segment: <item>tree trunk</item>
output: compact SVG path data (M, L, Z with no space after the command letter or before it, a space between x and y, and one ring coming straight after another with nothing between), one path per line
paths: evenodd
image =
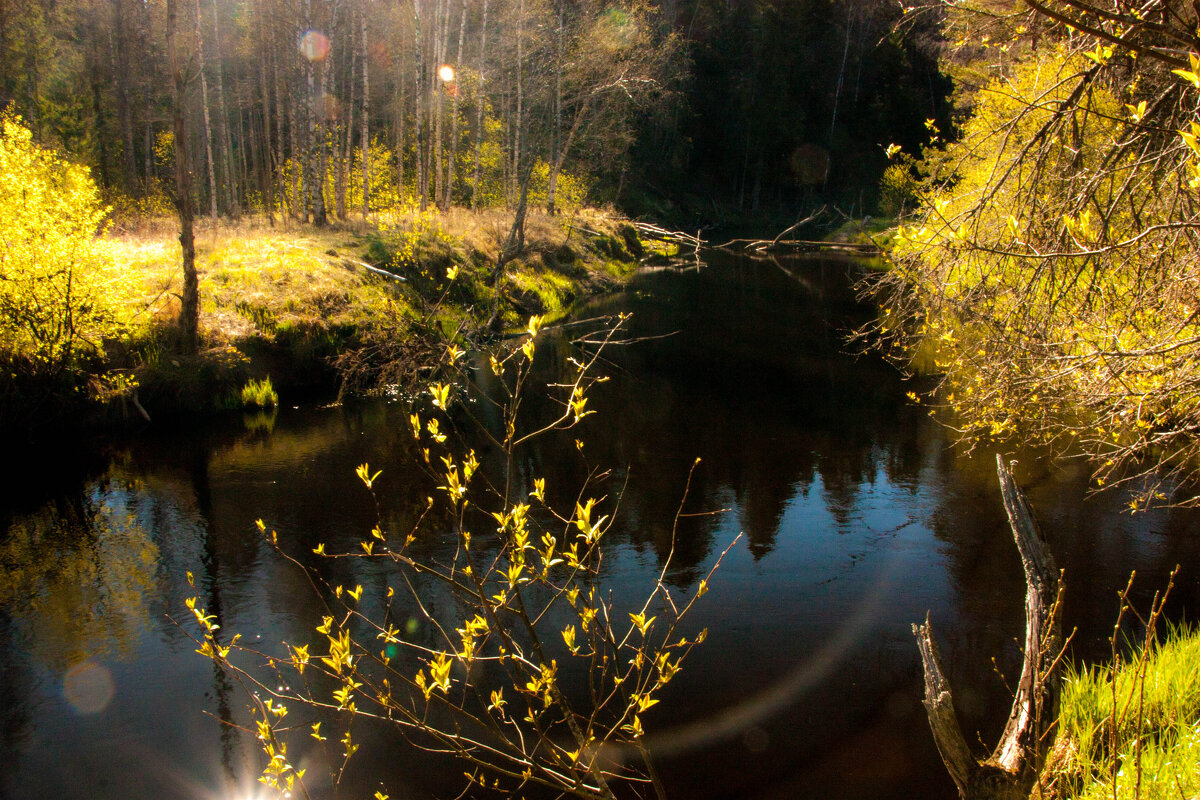
M6 107L12 99L8 93L9 79L8 67L9 33L10 20L14 12L11 7L10 0L0 0L0 106Z
M555 49L555 89L553 107L553 128L551 142L550 166L547 182L547 213L553 216L556 212L555 204L558 173L562 163L564 154L561 140L562 134L563 95L562 91L563 75L563 46L564 24L563 0L556 2L556 15L557 19Z
M222 168L225 181L223 188L227 201L227 211L235 220L239 217L240 201L239 182L237 176L233 157L232 140L230 132L230 117L225 98L222 55L219 22L219 4L213 3L213 44L215 56L216 97L217 103L218 129Z
M997 468L1004 505L1026 577L1025 615L1026 619L1023 666L1010 714L1001 739L990 757L981 762L974 759L956 717L950 686L944 674L927 617L925 624L912 626L922 656L925 684L924 703L938 751L963 800L1026 800L1037 780L1057 714L1059 679L1054 673L1061 655L1062 641L1058 612L1062 580L1027 502L1001 458L997 456Z
M832 138L836 124L837 119L840 95L844 82L845 71L851 40L852 19L851 14L851 8L848 4L847 8L846 31L844 46L839 71L835 88L835 93L831 118L830 137Z
M443 207L449 208L452 198L452 192L457 163L458 129L458 111L461 85L459 81L465 32L467 7L466 0L461 0L461 13L456 55L454 64L455 76L454 91L452 97L451 122L451 130L447 160L447 177L444 187Z
M278 56L275 61L276 100L280 122L286 119L288 123L287 130L288 158L283 160L283 145L282 124L278 129L279 148L281 161L287 165L287 172L284 177L290 185L282 193L289 206L288 211L292 218L298 220L304 217L303 188L302 157L299 145L299 116L295 97L287 89L288 78L286 74L281 75Z
M272 139L269 84L267 78L267 62L268 54L264 52L264 57L259 59L259 75L263 133L260 172L260 183L266 215L270 226L274 227L274 158L272 148ZM259 29L265 32L269 29L261 0L259 6Z
M96 133L97 151L97 170L102 186L110 181L108 170L107 136L104 115L102 97L102 79L100 73L100 59L98 53L95 57L95 63L91 82L92 86L92 110Z
M519 193L518 212L522 221L522 232L525 209L522 207L527 191L526 181L520 181L518 177L522 172L523 112L523 80L524 58L523 47L524 41L525 7L524 0L519 0L516 37L516 101L513 130L512 153L512 175L514 195Z
M325 105L327 96L327 88L329 68L326 62L322 60L317 63L319 74L318 91L314 99L313 113L314 117L314 146L316 147L315 172L313 183L313 224L319 227L325 226L328 222L326 199L324 193L328 164L327 129L327 117Z
M179 324L181 353L194 354L198 349L199 302L194 242L191 174L188 168L186 119L184 106L186 82L176 43L177 0L166 0L166 31L168 60L172 74L173 96L173 115L176 203L180 224L179 240L181 245L183 278Z
M218 221L216 177L212 146L212 136L210 114L208 100L207 83L204 70L204 54L201 27L201 13L200 0L196 0L195 40L199 76L202 93L201 95L204 125L204 137L207 161L210 196L210 212L214 235L217 229Z
M249 187L251 166L258 153L248 152L256 146L257 139L253 134L253 122L249 117L249 113L239 107L237 113L239 143L242 145L238 148L238 157L237 162L240 166L239 179L239 186ZM238 194L234 192L234 210L235 218L240 215L241 206Z
M396 168L396 182L401 198L405 196L405 138L406 98L405 91L407 71L402 67L398 69L397 86L397 95L394 110L394 133Z
M338 137L335 137L335 153L338 153L336 171L336 213L339 219L347 219L347 213L349 181L352 154L356 67L359 57L358 38L349 32L354 30L353 10L349 10L347 25L347 36L351 37L352 45L348 50L348 68L346 72L346 86L347 100L345 105L346 113L343 117L345 121L340 140L341 144L337 146Z
M128 55L130 48L126 28L124 9L124 0L113 0L114 13L115 45L118 111L120 119L123 148L123 183L128 193L135 194L138 185L133 127L132 104L130 89L130 68Z
M26 46L24 62L25 69L28 118L36 139L40 140L42 136L40 106L40 84L38 64L39 41L37 23L26 14Z
M425 154L428 149L427 122L425 115L425 95L427 91L425 61L422 43L420 6L418 0L413 0L414 43L415 65L415 125L416 147L417 189L420 210L424 211L427 207L430 176Z
M443 188L445 181L443 159L443 104L444 88L440 73L441 66L444 62L446 23L446 17L448 13L449 0L439 0L436 8L434 26L434 71L432 75L430 88L433 93L433 103L431 109L432 121L431 126L434 138L432 165L433 169L433 197L436 205L444 210L442 204Z
M370 101L369 90L369 55L367 23L367 14L360 9L360 18L362 78L362 93L361 145L362 187L362 211L364 219L368 218L370 211L370 189L369 118Z
M481 152L483 137L484 111L486 103L486 96L484 92L486 55L488 0L483 0L481 24L477 96L476 123L474 150L474 167L472 197L472 210L478 210L481 173Z
M519 195L512 225L505 241L500 249L493 275L494 296L492 313L487 327L495 329L501 324L500 304L502 299L502 283L507 263L521 254L524 248L528 192L532 170L528 168L519 181Z
M588 94L583 99L576 111L572 124L565 141L559 146L557 155L550 166L547 184L547 212L552 215L556 213L556 203L557 181L567 154L570 150L578 132L589 111L592 95Z

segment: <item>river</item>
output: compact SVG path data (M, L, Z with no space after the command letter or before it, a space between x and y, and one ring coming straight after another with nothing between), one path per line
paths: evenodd
M920 703L920 665L910 626L931 614L966 730L993 742L1008 710L1007 688L1019 664L1023 579L999 499L991 452L965 452L942 425L905 399L910 386L878 358L848 354L843 334L869 314L850 289L862 268L853 262L811 258L755 261L717 256L702 270L646 272L622 292L591 302L578 316L630 313L629 344L607 349L590 416L569 438L551 437L521 456L553 485L569 485L582 474L572 439L584 440L588 462L610 466L624 493L608 543L605 580L620 595L651 585L669 548L672 524L694 459L700 458L686 503L692 516L681 524L667 581L681 591L691 591L720 552L742 534L713 579L693 622L711 631L645 721L669 795L678 798L947 798L955 791L939 762ZM220 418L188 431L150 429L101 449L82 465L26 476L0 494L0 794L12 798L211 798L249 800L260 765L251 736L221 725L218 718L246 721L242 691L201 656L173 620L187 621L186 598L196 593L226 629L265 643L310 641L321 607L302 577L271 550L254 528L259 517L302 552L322 541L349 550L375 522L375 510L353 470L364 461L383 471L377 488L386 521L398 527L418 514L430 487L417 473L406 402L399 398L344 406L286 405L277 414ZM1090 496L1083 464L1050 462L1022 453L1018 472L1066 577L1064 618L1079 658L1103 658L1121 590L1136 568L1135 600L1144 606L1177 563L1182 568L1169 613L1180 618L1200 601L1200 516L1181 510L1130 515L1121 494ZM341 797L455 797L462 772L379 733L345 775ZM566 351L550 332L543 354Z

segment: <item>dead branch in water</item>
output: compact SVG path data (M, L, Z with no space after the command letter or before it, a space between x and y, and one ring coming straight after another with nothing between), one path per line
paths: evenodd
M1029 797L1044 759L1050 731L1056 718L1059 686L1056 674L1063 647L1059 618L1061 578L1027 502L1002 459L997 456L997 469L1003 501L1015 542L1019 551L1026 579L1024 656L1021 674L1007 723L997 746L986 760L978 761L971 754L954 711L951 689L943 671L928 617L923 625L912 625L922 657L925 686L924 704L939 754L964 800L1024 800Z
M825 249L858 252L873 252L876 248L872 245L827 242L783 238L806 225L823 218L829 211L828 205L823 205L817 211L787 227L771 240L737 238L715 246L716 249L731 250L736 252L765 253L774 249L814 250Z

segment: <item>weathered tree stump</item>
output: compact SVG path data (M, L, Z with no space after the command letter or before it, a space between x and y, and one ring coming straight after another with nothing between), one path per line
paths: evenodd
M1004 505L1026 578L1024 659L1008 722L997 746L987 759L980 761L971 754L954 711L951 689L943 672L928 617L923 625L913 625L923 661L925 688L924 705L941 758L964 800L1026 800L1035 786L1057 714L1059 683L1056 674L1062 642L1059 618L1060 575L1025 498L1002 459L997 456L997 469Z

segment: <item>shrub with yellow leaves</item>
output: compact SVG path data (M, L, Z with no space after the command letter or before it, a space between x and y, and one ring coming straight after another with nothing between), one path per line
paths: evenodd
M93 242L105 214L87 168L63 161L58 155L33 143L30 131L13 112L0 115L0 333L0 346L9 368L53 375L71 366L81 355L97 351L115 316L105 303L103 279L94 270Z
M288 756L288 732L299 728L279 723L284 702L326 714L311 727L311 737L328 750L337 739L343 748L329 756L331 785L360 744L351 738L356 718L367 717L395 726L416 746L454 754L470 764L469 783L512 796L541 789L563 796L613 799L618 783L638 794L661 794L644 740L644 716L705 634L684 624L724 554L694 592L680 597L666 587L670 556L641 599L621 606L603 584L606 546L616 504L602 489L608 472L592 466L579 486L553 487L520 469L517 449L532 439L573 430L592 410L584 410L603 348L616 340L623 317L601 331L590 330L570 343L567 374L543 389L557 402L557 417L528 427L518 418L523 398L532 390L537 338L546 334L539 317L532 318L524 334L485 357L471 358L451 344L428 378L427 391L414 396L408 423L431 481L437 488L412 530L388 530L382 519L347 553L320 545L311 551L321 558L353 563L366 559L387 580L349 587L324 583L328 570L317 570L288 551L284 538L261 521L257 527L270 546L305 573L321 593L324 612L312 643L284 645L275 653L252 650L245 639L218 644L210 618L196 611L196 648L248 689L266 761L261 781L282 791L308 793L305 777ZM499 456L484 467L462 434L483 404L492 423L479 432ZM355 472L380 512L380 473L364 462ZM490 395L471 381L489 370ZM412 614L404 630L392 622ZM269 663L266 672L244 666Z

